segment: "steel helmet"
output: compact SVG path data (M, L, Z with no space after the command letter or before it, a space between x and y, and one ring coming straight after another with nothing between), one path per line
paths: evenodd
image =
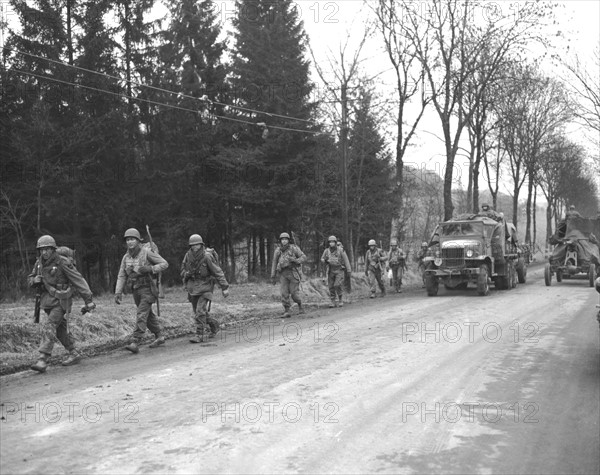
M57 248L57 246L55 240L52 236L48 235L43 235L38 239L36 247L38 249L46 247L51 247L55 249Z
M204 244L204 243L201 236L198 234L192 234L189 238L189 246L200 244Z
M428 247L428 243L426 242L422 242L421 247Z
M390 245L393 246L398 245L397 239L391 239Z
M328 237L328 242L335 241L333 242L337 242L337 240L336 236L332 235Z
M376 246L376 241L372 239L368 241L368 246Z
M141 241L141 236L138 230L134 228L130 228L126 230L124 234L124 239L128 239L126 238L131 237L138 239L136 240Z
M284 232L280 234L279 239L280 240L284 238L290 239L290 235L288 233Z

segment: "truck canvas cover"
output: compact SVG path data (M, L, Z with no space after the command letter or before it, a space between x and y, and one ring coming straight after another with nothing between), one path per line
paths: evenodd
M553 251L551 258L552 261L562 261L566 257L567 245L564 241L568 240L575 243L578 257L579 260L596 263L600 260L599 249L597 244L590 241L590 235L597 231L600 220L579 217L570 217L565 220L560 222L555 233L550 239L550 244L557 244ZM596 239L599 236L595 235Z

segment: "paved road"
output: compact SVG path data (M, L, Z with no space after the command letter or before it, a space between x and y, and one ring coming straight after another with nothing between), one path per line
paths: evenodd
M44 376L28 372L1 377L0 473L271 473L275 472L412 473L600 473L600 393L599 328L595 318L597 295L583 280L571 280L545 288L540 270L530 273L528 283L509 291L492 291L490 297L478 297L475 291L441 291L438 297L426 297L422 291L355 303L342 309L314 312L303 319L265 321L262 326L222 333L214 343L199 346L180 339L154 350L144 347L138 356L121 351L87 360L72 368L52 367Z

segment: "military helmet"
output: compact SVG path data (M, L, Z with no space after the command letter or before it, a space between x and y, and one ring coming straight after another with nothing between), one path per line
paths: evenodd
M390 244L392 246L398 245L397 239L391 239Z
M279 239L280 240L284 238L290 239L290 235L288 233L284 232L280 234Z
M428 243L426 242L422 242L421 247L428 247Z
M51 247L55 249L57 248L57 246L55 240L52 236L48 235L44 235L39 238L37 242L36 247L38 249L46 247Z
M576 209L574 205L571 205L569 209L571 210L575 210Z
M376 241L373 239L372 239L368 241L368 246L376 246Z
M189 243L188 241L189 246L200 244L204 244L202 237L198 234L192 234L189 238Z
M337 242L337 240L336 236L332 235L328 237L328 242L335 241L333 242Z
M138 230L134 228L130 228L126 230L124 234L124 239L131 237L138 239L140 242L141 240L141 236Z

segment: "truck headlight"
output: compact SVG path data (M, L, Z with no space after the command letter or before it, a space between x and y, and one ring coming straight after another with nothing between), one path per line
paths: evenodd
M466 257L469 258L473 257L474 253L473 249L468 249L466 252Z
M440 257L436 257L434 260L434 264L439 267L440 266L442 265L442 258Z

